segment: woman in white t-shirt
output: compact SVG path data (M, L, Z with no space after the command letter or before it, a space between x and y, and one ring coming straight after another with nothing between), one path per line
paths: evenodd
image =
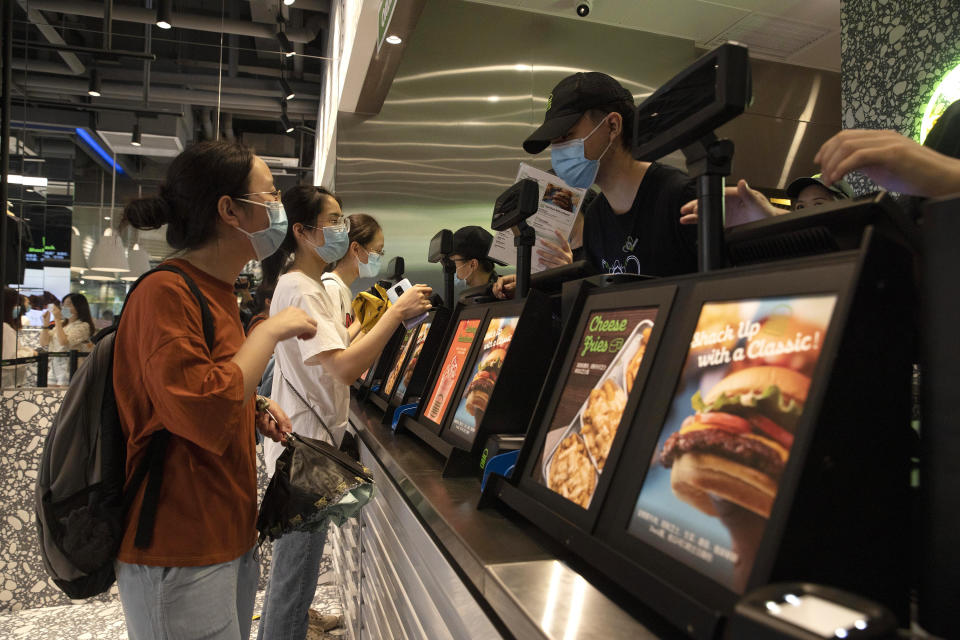
M350 221L342 215L339 198L321 187L297 186L281 196L289 223L287 233L279 251L262 263L266 284L276 279L270 310L271 317L291 306L302 308L317 322L317 334L309 340L285 340L277 344L271 397L289 416L295 433L319 439L332 440L313 412L319 415L338 442L347 425L349 408L349 384L373 363L403 319L417 316L429 309L431 289L423 284L413 287L388 309L363 340L351 344L338 299L330 295L321 281L327 266L343 257L349 248ZM304 638L308 629L309 607L315 592L327 532L319 531L314 533L289 533L274 541L271 571L258 633L258 639ZM278 443L266 441L264 447L268 473L273 474L276 462L284 447ZM294 259L285 274L275 279L291 254Z
M48 311L44 314L45 323L40 339L41 346L48 347L49 352L88 351L92 348L91 340L94 324L87 300L83 294L71 293L64 297L60 306L53 305L52 314ZM69 362L66 358L51 358L48 383L54 385L68 385L70 380ZM52 329L47 328L52 315L54 325Z
M322 281L328 292L335 301L339 300L341 315L345 323L351 343L362 336L360 323L356 323L352 307L353 296L351 287L358 278L374 278L379 274L384 250L384 236L381 225L372 217L366 214L353 214L349 216L349 244L346 254L336 262L332 270L323 275Z

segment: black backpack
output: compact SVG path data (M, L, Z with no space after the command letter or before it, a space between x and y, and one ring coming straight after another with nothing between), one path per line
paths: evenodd
M135 545L139 548L149 547L152 538L165 454L170 432L162 429L152 436L144 458L135 470L125 494L126 442L122 430L112 383L114 344L117 329L123 315L122 311L115 324L94 336L94 348L78 369L65 394L61 407L45 440L36 487L36 521L44 566L58 587L72 599L88 598L106 591L115 582L114 563L123 535L124 516L144 479L149 475L137 526ZM200 305L205 340L209 350L213 347L214 323L205 297L187 274L175 266L163 264L142 275L129 290L124 306L140 282L156 271L171 271L182 277Z

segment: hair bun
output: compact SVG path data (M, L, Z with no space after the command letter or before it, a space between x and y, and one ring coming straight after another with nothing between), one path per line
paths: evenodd
M127 204L124 210L124 218L134 227L140 229L157 229L170 221L172 211L169 201L164 198L161 190L161 195L142 198L137 199Z

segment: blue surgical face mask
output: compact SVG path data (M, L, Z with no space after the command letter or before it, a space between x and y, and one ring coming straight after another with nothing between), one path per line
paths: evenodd
M276 252L286 236L288 223L283 204L277 201L261 202L238 198L239 201L262 206L267 209L269 220L269 226L265 229L251 233L238 227L238 230L248 236L258 260L262 260Z
M307 240L313 247L318 256L327 263L333 263L345 256L350 244L349 235L349 227L338 227L322 227L324 243L321 247ZM318 227L307 227L315 229Z
M61 314L64 319L68 320L72 319L73 315L73 313L71 309L67 307L63 306L65 307L61 307Z
M367 251L368 260L367 263L358 262L359 277L364 278L370 278L375 277L379 274L381 267L381 261L382 255L371 251Z
M584 142L604 124L605 120L601 121L586 137L551 145L551 160L552 166L558 177L572 187L584 189L588 188L594 183L599 167L599 163L612 141L606 146L598 159L592 160L585 157L584 148Z

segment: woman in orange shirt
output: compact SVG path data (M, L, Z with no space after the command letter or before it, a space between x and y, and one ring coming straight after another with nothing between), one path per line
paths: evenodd
M145 482L139 487L127 516L115 570L130 639L177 638L248 638L259 571L255 556L256 478L255 428L276 441L291 428L289 420L276 403L255 401L256 386L277 341L295 337L310 338L317 324L300 309L290 308L269 318L246 342L232 286L246 261L271 255L286 235L286 218L268 166L242 144L203 141L188 148L173 160L158 196L136 200L125 207L125 221L142 230L166 226L167 243L183 253L168 263L184 271L205 296L215 327L212 350L206 347L199 304L181 275L164 271L150 275L139 285L126 306L116 335L113 377L118 409L127 442L127 479L138 466L154 433L165 429L171 433L163 460L162 477L151 540L135 542Z

